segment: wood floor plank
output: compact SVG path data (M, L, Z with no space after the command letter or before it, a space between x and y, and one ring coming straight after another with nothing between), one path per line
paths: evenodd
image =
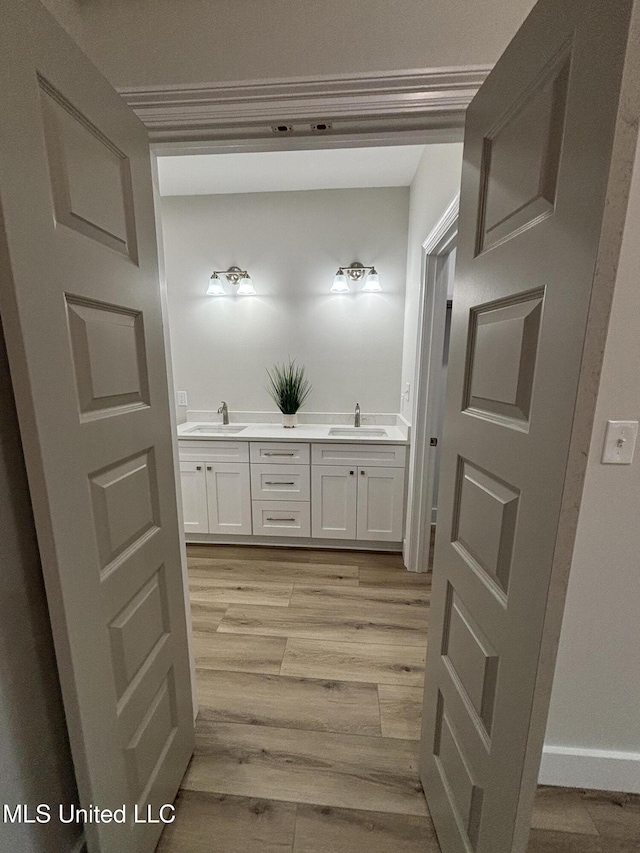
M372 684L223 671L206 670L198 673L198 695L200 707L199 722L212 724L217 722L238 723L315 731L353 733L372 736L381 735L377 686Z
M358 566L340 565L325 565L317 563L299 562L279 562L264 560L217 560L193 558L189 561L189 577L191 581L201 578L215 578L219 580L227 579L231 581L277 583L322 584L358 586Z
M301 731L271 727L217 723L197 726L195 754L183 781L186 790L201 790L260 798L265 797L293 802L299 801L321 805L427 816L427 807L418 777L418 745L410 741L320 732Z
M271 853L291 853L295 830L296 810L295 804L264 799L255 799L208 793L183 791L179 794L176 804L176 820L165 828L156 853Z
M419 740L420 733L423 692L421 687L409 687L401 685L383 685L378 685L382 733L384 737L404 739Z
M306 676L314 678L329 678L338 680L361 681L383 684L402 684L414 687L423 687L426 653L426 644L422 647L349 642L336 642L288 638L280 672L284 675Z
M200 603L227 604L260 604L274 606L288 606L294 583L278 583L270 580L261 582L236 579L225 579L195 576L189 580L190 600Z
M395 587L399 588L410 587L423 587L430 588L432 576L430 572L417 573L408 571L403 567L386 567L361 565L359 571L360 586L369 587Z
M424 586L404 588L378 587L356 587L332 586L325 584L316 586L294 584L290 602L291 606L331 609L338 607L349 607L360 613L363 607L387 607L404 609L408 612L414 611L426 617L426 611L430 602L430 589Z
M575 790L544 786L540 786L537 790L531 824L532 828L593 835L597 835L598 831L587 809L580 792Z
M582 795L582 800L599 833L607 838L613 838L636 843L640 846L640 795L600 791L585 791Z
M402 815L300 804L297 808L295 839L293 853L391 853L440 853L430 818L410 815Z
M260 673L277 675L279 673L286 646L285 638L247 636L195 631L193 636L196 667L200 669L213 669Z
M217 604L212 604L201 602L191 602L191 612L193 628L194 631L211 633L216 631L227 609L227 605Z
M218 628L218 632L315 639L323 639L338 642L354 641L385 644L426 646L426 626L418 622L414 616L401 617L397 615L388 618L383 614L365 614L362 618L356 613L333 612L309 608L248 606L230 605Z
M527 848L527 853L616 853L613 847L603 846L603 840L597 837L585 835L537 829L532 829L529 844ZM620 850L619 853L631 853L631 850L625 851Z

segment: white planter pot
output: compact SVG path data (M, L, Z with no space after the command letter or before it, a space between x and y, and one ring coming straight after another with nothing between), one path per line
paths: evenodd
M284 428L293 428L297 426L298 420L298 414L282 414L282 422Z

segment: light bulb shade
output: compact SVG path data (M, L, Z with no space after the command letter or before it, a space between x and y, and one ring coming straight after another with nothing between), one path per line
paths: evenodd
M249 295L256 295L256 291L253 284L251 277L247 276L242 278L239 283L237 291L238 295L248 296Z
M347 277L343 271L339 270L336 274L334 278L333 284L329 292L336 293L346 293L350 291L350 288L348 282Z
M205 295L220 296L225 295L225 291L222 283L220 279L216 276L211 276L208 287Z
M380 282L379 274L373 269L369 274L366 279L365 283L363 287L363 292L379 292L382 290Z

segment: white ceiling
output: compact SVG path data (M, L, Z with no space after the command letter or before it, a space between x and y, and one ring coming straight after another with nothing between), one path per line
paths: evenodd
M158 163L161 196L210 194L222 194L323 189L410 186L425 147L421 145L302 150L250 153L194 155L160 157Z

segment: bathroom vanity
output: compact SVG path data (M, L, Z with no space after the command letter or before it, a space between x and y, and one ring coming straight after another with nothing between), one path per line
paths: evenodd
M185 423L178 428L184 528L188 542L283 544L292 543L320 547L401 549L404 523L408 440L397 426L355 427L304 424L290 430L270 423L237 424Z

